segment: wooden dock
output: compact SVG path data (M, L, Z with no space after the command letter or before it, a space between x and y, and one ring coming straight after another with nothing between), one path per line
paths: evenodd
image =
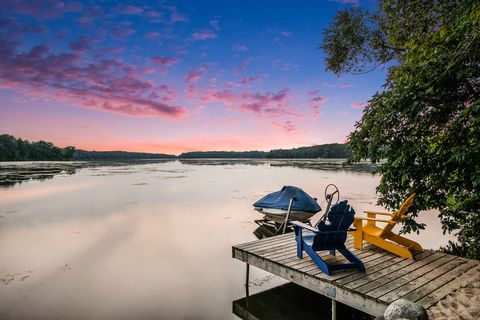
M439 252L427 250L417 255L415 260L402 258L368 244L361 250L353 249L353 239L349 236L346 243L348 248L364 262L366 269L366 274L356 270L345 270L335 271L332 276L328 276L321 271L305 253L303 259L299 259L296 255L296 245L294 233L286 234L254 241L231 247L233 257L247 263L247 280L248 278L248 266L251 265L295 283L337 301L374 316L382 315L387 306L392 302L400 298L411 300L429 309L446 296L458 289L465 286L474 279L480 279L480 262ZM344 258L330 255L326 252L318 252L326 262L332 264L345 262Z

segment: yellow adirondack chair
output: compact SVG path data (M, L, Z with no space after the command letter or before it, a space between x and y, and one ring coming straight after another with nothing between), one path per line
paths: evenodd
M407 218L406 214L408 209L412 205L415 194L414 193L405 201L397 212L393 213L366 211L368 217L355 217L353 225L357 230L353 232L354 240L354 247L357 249L362 249L364 240L373 244L383 249L405 258L414 258L414 254L423 250L421 246L416 242L408 239L392 232L392 230L396 224ZM390 219L376 219L377 214L390 217ZM382 222L387 224L383 228L376 226L376 222ZM365 220L365 225L363 222Z

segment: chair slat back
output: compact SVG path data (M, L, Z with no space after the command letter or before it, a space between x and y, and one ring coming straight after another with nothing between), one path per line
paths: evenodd
M395 222L393 223L387 224L380 234L380 236L388 233L392 231L396 224L396 223L400 222L405 219L404 217L407 213L408 210L413 203L416 194L414 192L413 194L409 196L406 200L390 219L390 221Z
M316 234L314 238L313 245L314 249L318 250L323 249L333 249L344 244L347 236L347 232L331 232L334 231L346 231L354 221L355 210L349 205L347 199L331 207L327 216L329 224L322 221L318 224L319 233ZM328 231L331 233L322 233L322 231Z

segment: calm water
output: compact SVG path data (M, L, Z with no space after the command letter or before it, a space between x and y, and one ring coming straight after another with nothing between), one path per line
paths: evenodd
M238 319L232 313L232 302L244 296L244 264L231 258L231 245L256 239L253 233L257 226L253 221L261 216L251 208L252 203L267 193L278 190L284 185L297 185L318 199L322 206L324 187L333 182L339 187L342 198L348 199L358 213L368 209L377 209L375 191L379 179L366 172L331 170L317 170L284 166L271 166L266 162L255 165L226 163L219 165L184 164L175 162L84 168L72 175L60 174L48 180L28 182L0 189L0 319L150 319ZM433 213L423 213L421 221L427 223L427 232L410 236L427 248L436 248L449 240L441 235L440 225ZM283 284L283 280L253 267L251 274L251 295Z

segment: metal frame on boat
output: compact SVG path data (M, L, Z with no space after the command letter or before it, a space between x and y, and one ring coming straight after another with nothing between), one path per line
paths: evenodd
M302 190L300 188L292 187L283 187L281 191L272 193L266 196L254 204L256 210L264 215L264 219L254 220L260 227L256 230L255 234L260 238L264 237L267 234L275 235L281 233L285 233L289 225L289 221L298 221L310 224L310 219L321 210L320 206L316 203L317 198L312 198ZM278 194L286 188L295 188L297 192L304 193L309 199L311 201L313 200L318 207L318 211L317 209L305 211L303 210L293 209L296 199L295 195L289 199L288 208L285 208L285 204L278 204L277 207L267 206L269 207L258 206L261 201L272 195ZM336 204L339 199L339 190L335 185L329 184L325 189L325 201L327 201L327 210L324 212L327 213L331 205L335 195L336 195ZM334 188L333 192L329 193L329 188ZM319 221L326 217L324 216Z

